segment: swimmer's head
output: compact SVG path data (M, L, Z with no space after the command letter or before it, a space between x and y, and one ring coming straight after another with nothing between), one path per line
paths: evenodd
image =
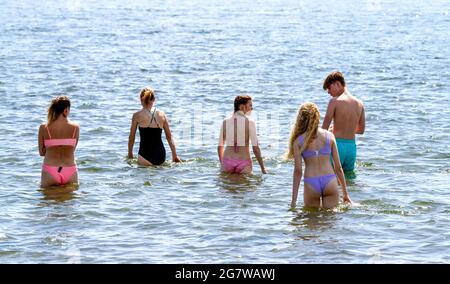
M54 121L61 115L65 117L67 117L71 106L70 99L66 96L58 96L52 100L50 105L48 109L48 123L50 123Z
M305 135L303 144L300 149L300 153L306 148L317 135L320 119L320 113L318 108L316 104L308 102L301 105L298 111L295 124L291 132L288 151L285 155L285 159L292 159L294 156L294 143L299 136L303 134Z
M144 107L147 106L155 100L155 93L153 89L149 87L145 87L147 88L142 89L140 93L140 97L141 103Z
M332 71L325 79L323 85L323 89L327 91L333 97L341 95L344 90L346 84L345 83L344 75L341 72L337 71Z
M253 109L252 104L252 99L250 96L246 95L242 95L235 97L234 104L234 112L241 111L245 112L243 113L247 113L249 112Z

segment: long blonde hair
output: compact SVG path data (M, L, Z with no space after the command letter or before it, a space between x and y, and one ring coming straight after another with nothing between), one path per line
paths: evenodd
M301 105L297 114L296 121L294 127L292 128L289 140L289 147L287 152L285 155L285 159L292 159L294 156L294 144L297 138L301 135L306 133L303 145L300 148L300 152L303 152L317 135L320 118L320 114L317 105L310 102L308 102Z
M62 114L64 115L63 113L66 108L70 108L71 105L70 100L67 96L58 96L52 100L50 105L48 109L47 120L48 118L48 124L49 124L54 121Z

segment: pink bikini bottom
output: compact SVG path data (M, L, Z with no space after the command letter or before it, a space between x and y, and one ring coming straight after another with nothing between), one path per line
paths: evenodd
M243 169L247 167L247 166L251 166L251 160L245 160L229 158L223 158L223 165L222 163L223 169L224 171L230 173L241 173Z
M71 178L77 171L77 165L65 167L51 166L44 164L43 163L42 170L50 174L56 182L60 185L67 184Z

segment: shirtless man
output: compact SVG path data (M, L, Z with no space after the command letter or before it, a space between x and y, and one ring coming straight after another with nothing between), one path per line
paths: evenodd
M355 134L364 134L365 128L365 114L363 102L350 94L345 86L345 82L343 74L338 71L334 71L327 76L323 84L323 89L327 91L331 98L328 105L327 111L321 128L328 130L333 120L333 126L331 130L335 135L338 148L339 156L342 167L345 173L351 173L354 171L356 159L356 151Z

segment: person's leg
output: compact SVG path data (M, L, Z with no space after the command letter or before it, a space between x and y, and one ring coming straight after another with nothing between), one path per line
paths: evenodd
M247 174L251 174L252 172L252 162L247 160L240 160L236 168L236 172L238 173Z
M138 159L137 161L138 165L143 166L150 166L154 165L140 155L138 155Z
M235 167L236 167L234 159L228 158L223 158L223 159L221 167L222 171L228 173L234 173L235 171Z
M333 175L333 177L330 176L328 183L325 181L323 184L325 187L322 198L322 207L327 209L336 207L339 203L339 195L337 178Z
M70 167L63 167L62 172L61 170L62 183L65 184L74 183L78 183L78 175L77 168L76 166L72 166Z
M242 174L251 174L252 172L252 168L251 166L247 166L241 171L239 172Z
M304 202L304 206L307 207L320 208L321 200L320 202L321 193L314 189L314 186L310 183L304 181L304 190L303 194Z
M57 172L57 168L50 166L44 165L42 166L41 177L41 187L44 188L61 184L61 180Z
M59 185L59 184L53 177L53 176L48 173L44 171L42 171L41 176L41 186L42 188L46 188L52 186Z

